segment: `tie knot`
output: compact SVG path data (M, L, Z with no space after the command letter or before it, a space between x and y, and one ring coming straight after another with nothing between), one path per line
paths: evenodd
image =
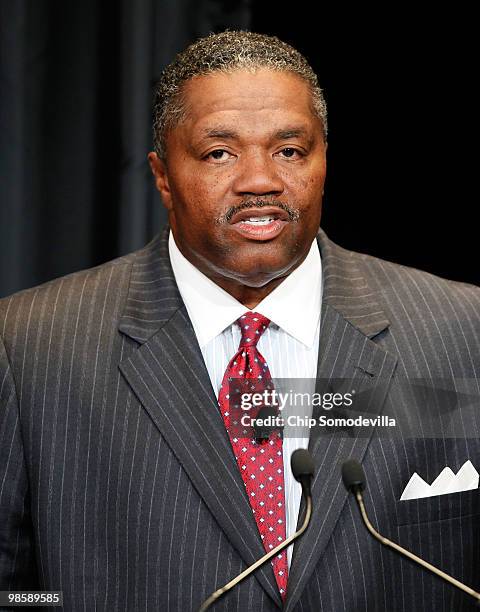
M240 317L236 322L240 325L242 336L240 346L256 346L260 338L270 323L269 319L258 313L249 311Z

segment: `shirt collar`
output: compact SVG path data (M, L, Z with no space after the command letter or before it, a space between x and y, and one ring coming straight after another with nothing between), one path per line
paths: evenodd
M312 347L320 315L322 283L322 271L320 254L316 238L312 243L309 253L301 265L297 268L265 298L257 306L254 310L265 316L289 334L307 346ZM202 349L212 340L230 326L248 309L232 296L208 278L184 257L178 248L170 231L168 247L171 263L176 282L194 328L199 344Z

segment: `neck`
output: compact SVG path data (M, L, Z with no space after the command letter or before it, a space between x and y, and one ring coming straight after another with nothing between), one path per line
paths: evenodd
M277 287L296 269L304 262L310 250L310 247L302 255L298 261L294 261L291 267L287 268L278 276L262 284L262 278L258 277L250 281L256 285L246 285L239 279L235 279L221 274L218 269L212 269L211 263L204 258L199 257L198 252L194 258L188 251L181 250L177 245L177 248L183 256L187 260L202 273L247 308L252 310Z
M252 310L279 285L288 275L274 279L262 287L252 287L233 282L231 282L224 278L211 278L214 282L231 295L238 301L247 308Z
M303 263L308 254L308 250L295 265L280 276L273 279L261 286L248 286L232 279L217 275L206 274L215 283L231 295L243 305L249 309L253 309L278 286L296 269Z

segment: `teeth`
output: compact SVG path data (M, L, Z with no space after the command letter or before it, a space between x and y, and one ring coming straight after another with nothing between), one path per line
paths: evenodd
M254 224L267 224L274 220L274 218L267 216L263 216L261 217L252 217L244 221L244 222Z

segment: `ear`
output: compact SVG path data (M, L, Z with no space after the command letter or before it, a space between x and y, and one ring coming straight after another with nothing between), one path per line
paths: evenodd
M168 177L167 167L165 161L159 158L155 152L150 152L148 155L148 160L153 174L155 178L156 187L160 193L162 201L166 209L170 211L172 207L172 200Z

